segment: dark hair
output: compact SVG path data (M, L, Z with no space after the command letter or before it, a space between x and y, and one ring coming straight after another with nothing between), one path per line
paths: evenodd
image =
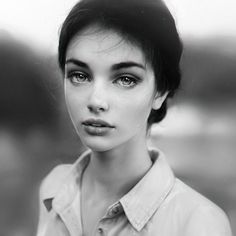
M162 95L168 92L168 98L172 97L178 88L180 83L181 78L179 64L182 52L182 45L176 28L174 19L166 6L162 0L80 0L72 9L63 24L61 29L59 41L58 55L59 65L64 73L65 59L67 47L70 41L79 31L92 24L98 24L107 29L113 29L120 33L123 37L141 46L147 58L150 62L154 71L156 79L156 90ZM165 117L167 110L167 98L159 110L151 110L148 120L148 126L156 122L160 121Z

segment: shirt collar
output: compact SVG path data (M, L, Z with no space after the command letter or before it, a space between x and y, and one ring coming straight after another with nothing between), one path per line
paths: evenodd
M155 149L149 151L153 164L151 168L143 178L123 197L120 201L124 209L126 215L129 221L134 228L138 231L142 229L162 203L168 194L171 190L174 184L175 179L173 173L165 159L163 153Z
M165 159L163 153L156 149L149 150L149 151L153 164L149 171L146 174L130 191L119 200L127 217L132 226L138 231L142 229L162 203L173 187L175 179L173 173ZM84 170L89 162L91 150L86 150L70 168L60 184L55 184L56 178L52 178L52 186L47 186L43 194L43 202L48 210L52 208L58 213L60 213L70 205L71 205L80 185L81 177Z
M80 184L82 174L84 170L89 162L90 158L91 150L88 150L81 154L75 163L65 170L63 170L64 165L60 166L63 168L57 168L60 170L54 170L46 179L42 186L42 199L45 206L48 210L54 209L58 213L62 212L65 209L71 204L78 191Z

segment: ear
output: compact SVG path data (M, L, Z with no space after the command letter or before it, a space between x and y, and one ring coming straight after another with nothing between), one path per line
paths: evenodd
M161 95L157 92L154 98L152 106L152 109L157 110L161 107L166 98L168 94L168 92L166 92L162 95Z

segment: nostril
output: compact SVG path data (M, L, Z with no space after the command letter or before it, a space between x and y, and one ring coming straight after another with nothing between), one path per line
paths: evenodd
M106 110L103 108L104 107L98 106L88 105L88 107L89 111L98 113Z

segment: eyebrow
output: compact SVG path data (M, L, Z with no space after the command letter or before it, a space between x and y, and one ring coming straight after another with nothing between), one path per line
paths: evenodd
M141 64L135 62L129 61L125 62L123 62L112 65L112 70L117 70L125 68L134 67L138 67L145 70L145 66L144 66Z
M72 59L67 59L65 63L66 64L67 64L71 63L84 68L89 69L89 66L85 63L77 59L71 58Z
M113 65L112 65L111 69L113 70L117 70L131 67L138 67L144 70L146 69L144 65L134 62L130 61L126 61L128 62L123 62L117 63ZM89 69L90 69L88 65L85 63L77 59L71 58L72 59L67 59L65 63L66 64L71 63L84 68Z

